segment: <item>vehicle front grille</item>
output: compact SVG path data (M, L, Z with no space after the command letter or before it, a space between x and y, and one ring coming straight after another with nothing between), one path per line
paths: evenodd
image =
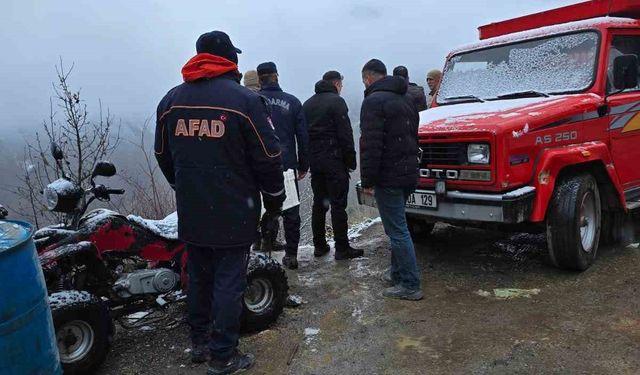
M428 144L421 144L420 147L422 150L422 156L421 165L467 165L467 143L430 143Z

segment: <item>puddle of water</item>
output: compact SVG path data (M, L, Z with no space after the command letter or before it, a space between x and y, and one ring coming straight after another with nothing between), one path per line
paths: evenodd
M410 351L414 351L421 354L426 354L430 357L434 359L440 358L440 356L434 349L430 347L425 344L426 336L413 337L407 336L400 336L396 341L396 345L399 350L403 352Z

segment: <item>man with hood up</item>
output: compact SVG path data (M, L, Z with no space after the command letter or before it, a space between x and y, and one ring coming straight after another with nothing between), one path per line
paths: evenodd
M440 82L442 75L442 71L434 69L427 73L426 80L429 90L427 97L427 104L428 108L431 108L437 92Z
M243 307L243 295L246 288L246 272L250 246L256 240L261 192L267 213L277 217L285 197L279 144L269 117L266 105L261 96L240 85L237 63L239 50L232 43L227 34L220 31L213 31L200 36L196 43L197 55L190 59L182 69L184 83L170 90L158 105L155 144L155 154L162 172L176 193L179 239L187 244L189 281L188 292L188 322L191 328L192 358L193 362L205 362L209 358L208 374L231 374L251 367L254 361L253 356L238 351L240 317Z
M252 91L256 92L260 91L261 88L259 82L258 75L256 70L248 70L250 71L246 71L243 77L243 82L245 87L246 87Z
M356 167L356 155L351 124L348 115L348 109L344 99L340 96L343 78L338 71L329 71L323 75L323 79L315 84L315 94L302 105L309 128L310 150L311 184L313 192L312 226L314 247L314 256L319 257L327 254L330 250L326 240L325 223L327 210L331 207L331 216L335 247L335 259L339 260L355 258L363 255L363 250L352 248L349 244L347 234L348 225L346 209L348 201L349 175Z
M361 131L360 146L361 185L365 193L374 195L385 232L389 236L391 244L391 268L384 274L384 280L391 286L382 292L385 297L410 300L418 300L423 298L414 247L406 222L405 201L416 188L418 179L418 113L407 95L407 81L401 77L387 75L386 67L380 60L372 59L363 66L362 79L366 89L361 109L360 122Z

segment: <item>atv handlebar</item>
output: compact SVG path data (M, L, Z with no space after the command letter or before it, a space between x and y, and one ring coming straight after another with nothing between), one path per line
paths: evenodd
M110 195L121 195L125 193L125 189L110 189L103 185L98 185L90 189L90 192L93 193L96 198L100 200L108 200Z

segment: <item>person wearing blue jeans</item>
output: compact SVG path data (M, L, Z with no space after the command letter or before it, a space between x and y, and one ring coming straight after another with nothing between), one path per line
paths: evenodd
M387 275L387 281L394 285L400 285L408 290L415 291L419 291L421 288L414 246L407 226L405 208L405 203L408 197L414 190L410 188L395 188L375 187L374 192L375 198L385 232L390 239L391 245L391 266L390 271Z
M418 156L419 152L417 135L418 123L418 110L413 101L406 95L408 85L406 80L398 76L387 76L386 66L379 60L373 58L362 68L362 80L366 88L360 116L361 137L360 146L361 185L365 193L375 197L385 232L389 236L391 243L391 268L389 273L385 275L385 280L392 285L383 292L384 297L411 300L419 300L423 298L416 260L415 251L408 229L405 213L405 204L407 197L416 189L418 178Z

